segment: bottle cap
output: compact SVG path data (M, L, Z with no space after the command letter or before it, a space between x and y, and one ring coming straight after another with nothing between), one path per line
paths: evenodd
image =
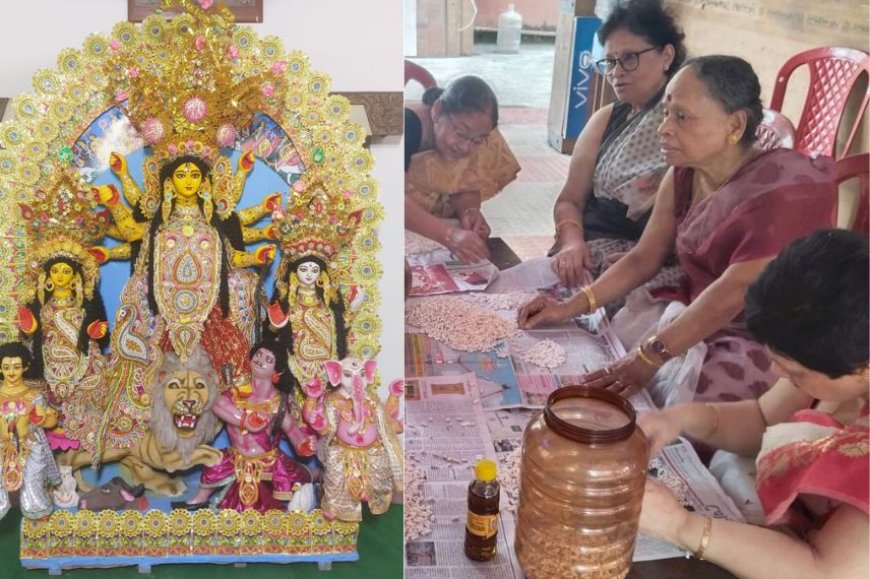
M475 466L475 477L482 482L488 482L493 481L496 477L497 471L497 467L495 462L489 459L480 459Z

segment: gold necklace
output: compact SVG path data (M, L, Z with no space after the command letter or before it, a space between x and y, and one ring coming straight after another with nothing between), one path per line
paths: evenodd
M303 305L308 306L312 306L317 305L318 301L317 295L315 289L311 288L300 287L298 292L299 298L299 302Z

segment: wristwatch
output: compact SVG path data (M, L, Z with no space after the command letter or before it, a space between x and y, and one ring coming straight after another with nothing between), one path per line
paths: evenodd
M663 363L674 357L670 352L663 340L656 335L653 335L645 342L643 347L646 352L656 357Z

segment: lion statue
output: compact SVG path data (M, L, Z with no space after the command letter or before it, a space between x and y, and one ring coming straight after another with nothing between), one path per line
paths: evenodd
M143 483L146 489L168 496L178 496L186 490L185 482L165 474L188 469L197 465L213 465L220 461L222 452L208 445L224 426L211 409L219 396L218 377L204 351L200 347L184 363L173 352L165 352L152 391L149 427L139 443L131 448L105 448L99 458L99 463L120 462L130 470L135 483ZM93 458L90 452L79 450L67 454L58 461L78 469L91 463Z
M211 409L219 396L218 377L204 352L199 348L184 364L174 353L166 352L152 394L150 426L150 438L147 434L141 445L153 459L154 466L170 472L187 468L201 462L194 460L196 451L213 440L224 425Z

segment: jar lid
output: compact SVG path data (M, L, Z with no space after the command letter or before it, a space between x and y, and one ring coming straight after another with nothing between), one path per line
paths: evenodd
M636 416L633 406L625 398L602 388L586 386L566 386L555 391L549 396L544 412L545 422L554 432L569 439L585 443L610 443L622 441L630 437L634 433Z
M482 482L491 482L496 478L497 470L496 463L490 459L480 459L475 466L475 477Z

